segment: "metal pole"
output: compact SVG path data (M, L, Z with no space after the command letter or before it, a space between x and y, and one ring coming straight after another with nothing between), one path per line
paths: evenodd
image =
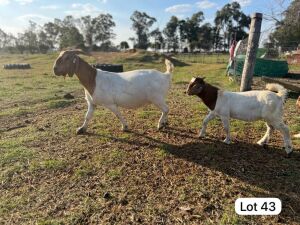
M262 17L262 13L254 13L251 18L251 23L248 41L247 50L241 81L240 91L246 91L251 90L252 81L255 63L256 61L256 55L259 43L260 34L261 30Z

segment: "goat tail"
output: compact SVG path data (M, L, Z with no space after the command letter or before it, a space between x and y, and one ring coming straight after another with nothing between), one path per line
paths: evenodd
M174 66L170 60L166 59L165 58L166 72L166 73L170 73L170 74L174 72Z
M274 83L269 83L266 85L266 89L273 92L276 92L278 96L282 98L283 102L285 102L287 95L287 90L281 85Z
M300 138L300 133L293 136L296 138Z

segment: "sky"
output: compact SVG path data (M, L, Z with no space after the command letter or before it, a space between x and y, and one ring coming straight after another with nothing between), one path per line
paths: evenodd
M116 37L113 41L116 45L123 41L128 41L128 37L133 37L134 33L131 27L130 17L135 10L145 12L149 15L154 17L158 20L152 27L163 29L172 15L182 18L186 18L199 11L203 11L206 22L213 23L216 11L220 9L227 3L233 2L230 0L142 0L107 0L75 1L67 0L63 1L59 0L0 0L0 28L8 33L16 34L25 30L29 24L29 19L41 25L56 18L62 19L67 15L72 15L75 17L79 17L87 15L96 16L101 13L110 13L113 17L116 24L114 31ZM243 12L248 15L258 12L265 14L270 14L271 10L280 11L280 7L273 3L281 0L236 0L241 4ZM263 19L262 32L263 39L270 33L272 26L271 22ZM286 7L292 0L285 0L284 6Z

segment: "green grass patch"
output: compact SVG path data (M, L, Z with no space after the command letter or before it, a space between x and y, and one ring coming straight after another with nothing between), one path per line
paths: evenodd
M138 111L137 116L138 114L138 117L142 119L146 119L150 118L154 116L157 116L158 113L159 115L158 111L150 111L145 110L141 111Z
M64 108L70 106L73 102L74 101L62 100L52 100L54 101L49 101L48 104L48 108L51 109Z
M41 220L37 221L37 223L35 224L40 225L64 225L65 223L59 220L51 219L44 219L46 220Z
M57 171L65 169L67 166L68 165L66 161L58 159L48 159L50 160L46 160L39 162L34 162L30 165L30 169L32 172L40 170L55 171Z
M229 204L231 205L227 207L223 213L221 218L219 222L220 225L241 225L245 224L246 221L243 218L243 217L236 214L234 208L234 204Z
M27 148L25 147L16 147L18 148L9 149L5 149L1 151L0 158L0 166L7 166L5 165L16 163L14 162L26 163L31 160L35 157L35 151Z
M112 169L107 172L107 175L110 180L115 180L119 179L122 175L122 170L119 168L114 168L116 169Z
M157 157L162 159L166 157L170 154L168 150L169 150L169 146L166 144L160 144L162 145L158 148L157 148L155 152L156 152L156 155Z
M92 163L90 162L85 161L80 164L79 168L76 168L74 172L74 176L77 178L85 178L90 176L93 175L94 171L94 165L90 164Z

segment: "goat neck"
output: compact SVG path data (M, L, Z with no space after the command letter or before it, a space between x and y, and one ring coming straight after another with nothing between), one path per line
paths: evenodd
M96 85L96 78L97 70L91 66L86 62L79 57L77 59L78 61L76 65L76 68L75 73L77 76L80 82L89 93L92 96L94 92Z
M207 107L211 110L213 111L215 108L217 100L218 94L218 88L207 83L205 83L205 85L203 89L197 96L202 99L202 100Z

